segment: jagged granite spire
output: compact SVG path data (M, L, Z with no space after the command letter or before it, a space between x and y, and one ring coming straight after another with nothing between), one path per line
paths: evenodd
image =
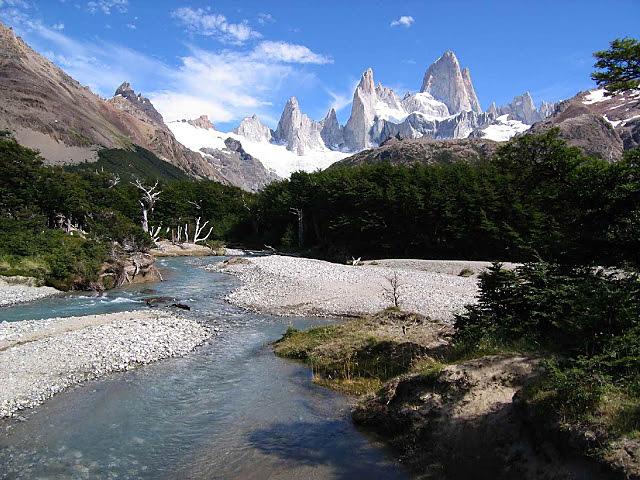
M463 80L472 109L472 111L481 112L482 110L473 85L471 78L470 69L466 66L462 71Z
M323 150L326 148L320 135L321 125L311 119L301 111L296 97L291 97L286 103L275 133L275 140L286 145L287 149L303 156L308 150Z
M373 70L370 68L364 72L358 85L354 93L350 118L345 126L344 133L346 145L350 150L357 151L372 146L369 131L374 122L377 98L373 76Z
M327 147L333 150L341 150L344 146L344 128L339 124L335 109L331 108L325 117L321 122L322 127L320 134L322 139Z
M452 51L447 51L429 67L425 74L420 92L430 93L435 99L444 103L448 108L451 114L455 114L464 111L468 111L481 112L480 106L472 84L469 70L465 68L465 74L461 69L458 59Z
M521 95L516 96L511 102L499 108L499 112L501 115L508 114L510 119L514 120L518 120L529 126L546 118L553 113L556 105L544 102L541 104L540 109L537 109L530 93L526 92Z

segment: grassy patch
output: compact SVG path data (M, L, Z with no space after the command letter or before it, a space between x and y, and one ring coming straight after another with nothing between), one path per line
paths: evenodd
M304 361L312 368L315 382L341 392L358 395L377 391L384 382L399 375L407 373L432 373L441 368L433 359L426 358L431 347L424 340L424 330L430 329L432 325L428 323L419 324L417 316L388 310L374 316L351 320L339 325L316 327L303 332L290 327L279 341L274 344L274 351L278 356ZM412 325L408 330L405 325Z
M436 378L441 372L444 368L445 364L430 357L425 357L416 360L411 367L411 373L415 373L424 376L432 378Z

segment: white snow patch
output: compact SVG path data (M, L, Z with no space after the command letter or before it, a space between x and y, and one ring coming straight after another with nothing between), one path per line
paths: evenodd
M201 148L225 149L224 140L230 137L240 141L245 151L257 159L268 169L272 169L279 177L288 178L293 172L301 170L309 172L328 167L332 164L350 155L349 153L338 152L329 150L323 151L312 151L300 156L293 152L287 150L285 146L266 142L259 142L251 141L244 137L230 132L226 133L215 130L197 128L187 123L177 121L168 123L168 126L178 141L193 151L200 153Z
M606 92L606 89L598 89L590 91L584 98L583 104L587 105L601 102L606 100L608 98L605 96Z
M381 119L389 121L396 123L401 123L409 114L403 109L392 108L387 104L379 100L374 107L374 111L377 116Z
M484 138L500 142L508 140L518 133L524 132L530 128L530 125L525 124L521 121L508 119L509 115L507 114L500 116L496 119L496 123L492 124L481 130Z
M615 128L616 127L625 121L622 120L619 120L613 121L606 117L608 116L604 115L603 114L603 118Z

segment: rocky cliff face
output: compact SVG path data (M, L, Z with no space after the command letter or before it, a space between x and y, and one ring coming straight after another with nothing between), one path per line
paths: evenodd
M311 119L301 111L297 99L292 96L286 104L274 136L276 141L285 144L288 150L295 152L299 155L304 155L306 152L314 150L321 150L326 148L321 137L321 125Z
M375 116L375 108L377 101L372 68L364 72L358 85L354 93L352 104L351 114L345 126L344 133L346 146L353 151L357 151L371 146L372 142L369 135L369 130L373 124Z
M117 91L113 98L109 99L107 103L128 114L134 120L127 123L127 135L132 139L133 143L144 146L163 159L195 177L206 178L226 183L230 183L219 170L200 154L190 150L178 142L159 114L148 99L135 92L126 81ZM211 125L207 118L201 118L189 121L205 126Z
M472 84L469 70L465 69L463 74L457 58L452 51L447 51L435 62L430 66L425 74L420 92L430 93L434 98L446 104L450 112L454 114L464 111L468 111L481 112L480 106Z
M327 147L333 150L341 150L345 147L344 128L339 123L336 114L335 109L331 108L321 123L321 130L320 134L323 141Z
M228 137L225 141L225 149L220 149L202 148L201 151L218 168L221 173L229 182L246 190L255 192L260 190L273 181L278 180L278 176L273 172L266 169L259 160L255 158L246 152L239 141Z
M233 130L233 132L246 138L251 141L258 142L270 142L273 137L273 133L270 128L262 124L255 114L253 116L244 118L240 123L238 127Z

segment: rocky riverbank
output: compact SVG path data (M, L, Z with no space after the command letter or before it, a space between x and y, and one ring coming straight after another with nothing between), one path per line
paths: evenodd
M436 261L412 260L385 260L368 262L359 266L342 265L313 259L273 255L225 262L208 267L237 275L242 281L242 285L228 296L229 302L252 310L281 315L350 316L376 313L394 304L390 296L392 278L397 275L397 290L400 306L403 310L418 313L436 320L451 321L455 313L461 311L466 304L474 303L477 292L477 273L490 264L485 262Z
M205 256L224 255L224 249L222 246L219 250L215 250L206 245L189 243L172 243L174 242L164 240L159 242L155 248L151 250L152 254L157 257L197 256Z
M16 322L0 322L0 418L12 416L20 410L37 406L53 395L84 381L104 376L111 372L127 370L165 358L185 355L206 340L211 335L207 328L195 321L167 312L136 311L99 315Z
M580 441L575 432L567 431L552 415L541 421L520 394L528 383L536 379L540 371L541 359L534 356L513 354L491 355L467 360L458 358L450 343L453 327L446 323L390 309L375 315L348 320L339 325L323 326L304 331L291 329L273 346L277 355L306 362L311 367L315 383L346 393L360 396L352 414L355 423L393 447L416 478L554 480L636 478L637 464L625 449L617 446L609 451L610 459L591 458L594 442Z
M28 277L0 277L0 307L5 307L35 300L55 295L61 293L52 287L39 286L35 278ZM2 314L0 310L0 321L2 318Z

